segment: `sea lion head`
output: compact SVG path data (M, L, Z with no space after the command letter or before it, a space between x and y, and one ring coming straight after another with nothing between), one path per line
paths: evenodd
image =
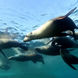
M29 33L25 36L25 37L23 41L26 42L26 41L30 41L32 38L32 32L31 32Z
M25 37L23 41L26 42L32 40L33 40L38 36L35 36L34 32L29 32L31 33L28 33Z

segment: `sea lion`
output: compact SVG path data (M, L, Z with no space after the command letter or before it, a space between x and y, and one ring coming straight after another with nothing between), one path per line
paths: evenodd
M14 40L10 40L4 39L0 39L0 49L5 49L15 47L19 47L23 49L28 50L28 47L26 46L24 46L24 44Z
M5 49L16 48L17 47L27 51L28 49L29 48L22 43L18 42L14 40L9 40L9 41L5 39L3 42L3 38L1 41L0 39L0 52L6 57L7 57L5 53L2 51Z
M65 63L68 64L72 68L75 70L77 69L72 64L78 64L78 57L74 56L74 55L70 54L70 52L69 52L70 50L68 50L61 47L59 47L55 45L55 46L49 46L49 45L48 46L38 47L38 48L35 48L36 51L42 54L45 54L45 55L56 56L56 55L61 55L61 56ZM56 47L55 46L56 46Z
M58 46L54 46L49 45L45 46L37 47L34 49L39 53L47 55L54 56L60 55L60 51L59 53L60 48Z
M6 49L14 47L18 47L21 48L25 50L28 50L28 47L23 44L25 43L19 42L17 41L12 39L8 34L4 33L0 33L0 52L6 57L7 57L3 51L1 50Z
M74 37L75 39L75 35L74 32L75 34L74 29L78 29L78 28L75 24L72 19L68 17L76 8L75 8L73 9L66 14L65 16L61 16L50 20L44 24L42 25L37 29L27 34L24 39L24 42L37 39L46 38L57 36L65 36L69 34L66 33L62 33L65 31L69 30L73 32Z
M12 60L21 62L30 61L31 61L35 63L38 62L42 62L44 65L44 61L42 55L38 54L39 53L32 54L28 54L28 55L24 53L20 53L22 54L17 54L13 56L11 56L7 59Z
M78 48L78 44L77 41L74 40L69 37L55 37L53 40L51 45L53 46L57 45L62 47L63 48Z
M21 43L17 41L12 39L12 37L10 37L10 35L4 32L0 32L0 49L4 49L14 47L19 47L25 49L23 48L27 49L28 48L23 45L25 44L21 42Z

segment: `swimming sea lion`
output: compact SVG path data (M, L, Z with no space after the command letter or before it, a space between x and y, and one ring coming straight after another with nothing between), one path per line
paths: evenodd
M58 45L62 47L63 48L78 48L78 44L77 41L74 40L69 37L55 37L53 40L51 45L53 46Z
M0 39L0 49L5 49L15 47L19 47L26 50L28 49L28 47L23 45L24 44L14 40L8 40L6 39L2 40L4 39Z
M10 37L10 35L6 33L2 32L0 32L0 49L4 49L14 47L19 47L25 49L26 49L28 48L23 45L24 43L21 42L21 43L17 41L12 39L12 37Z
M37 39L46 38L57 36L65 36L69 34L67 34L62 32L69 30L73 32L74 37L75 39L74 29L78 29L78 28L75 24L72 19L68 17L76 8L75 8L73 9L66 14L65 16L61 16L54 19L52 19L47 22L41 26L37 29L27 34L25 38L24 37L24 42Z
M28 47L24 45L23 44L23 43L18 42L14 40L10 40L4 39L6 40L1 39L3 40L0 40L0 52L7 58L6 54L1 50L6 49L7 49L19 47L20 48L27 51L28 49Z
M17 41L12 39L8 34L4 33L0 33L0 52L6 57L7 57L3 51L1 50L6 49L14 47L18 47L21 48L25 50L28 50L28 47L24 45L25 44L21 42L21 43Z
M60 48L58 46L54 46L48 45L46 46L36 47L35 50L39 53L52 56L60 55L60 51L59 53Z
M38 62L42 62L44 65L44 61L42 55L38 54L39 53L32 54L28 54L28 55L24 53L25 54L22 53L20 54L16 54L15 56L11 56L7 59L12 60L19 61L20 62L31 61L35 63Z
M43 47L38 47L38 48L36 48L35 50L40 53L42 54L45 54L45 55L56 56L56 55L61 55L61 56L65 63L68 64L69 66L75 70L77 69L72 64L78 64L78 57L77 57L69 53L70 50L68 50L63 48L63 49L62 48L55 45L55 46L43 46ZM56 46L56 47L55 47Z

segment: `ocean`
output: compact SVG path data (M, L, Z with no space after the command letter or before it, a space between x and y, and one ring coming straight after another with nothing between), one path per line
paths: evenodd
M36 29L41 25L50 19L60 16L64 15L68 12L75 7L77 7L77 9L69 16L75 23L78 27L78 0L0 0L0 33L3 32L8 33L16 40L22 43L25 36L27 33L32 31ZM74 70L67 65L63 60L60 55L58 56L53 56L43 55L42 53L43 59L44 57L45 64L43 64L40 62L34 63L31 61L22 62L12 61L8 62L9 69L8 67L7 70L5 66L5 68L0 68L0 78L78 78L78 70L78 65L74 65L77 69L77 70ZM35 40L28 42L31 47L34 48L34 47L44 45L48 39L42 39L38 40ZM15 54L15 52L18 50L14 49L7 49L3 50L7 55L8 56ZM1 55L0 54L1 59L0 60L0 67L3 60L5 65L6 63L6 59ZM75 49L72 53L78 56L78 49ZM33 50L32 51L33 53Z

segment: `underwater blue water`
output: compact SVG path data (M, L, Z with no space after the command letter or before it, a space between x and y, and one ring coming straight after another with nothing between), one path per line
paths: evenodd
M58 16L64 15L65 14L70 10L75 7L77 7L76 11L69 16L74 20L74 21L77 26L78 24L78 0L0 0L0 31L5 32L6 30L11 34L15 34L17 36L17 40L22 42L24 37L26 34L27 33L37 28L42 24L50 19L54 18ZM45 64L39 63L35 64L29 61L30 62L19 63L21 62L11 62L10 65L10 69L8 70L4 70L0 69L0 78L78 78L78 70L77 71L76 71L72 69L62 60L61 56L43 56L45 61ZM76 50L72 53L78 54L77 52L78 50ZM78 64L74 66L78 69ZM10 50L9 49L8 54L12 51Z

